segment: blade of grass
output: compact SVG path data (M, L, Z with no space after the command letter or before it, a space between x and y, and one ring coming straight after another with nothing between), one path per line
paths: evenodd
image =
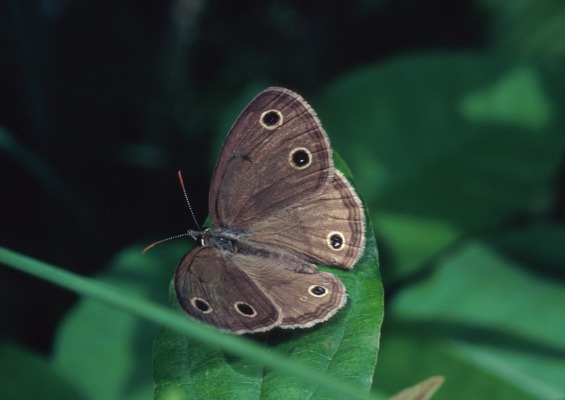
M81 295L89 297L111 305L158 324L174 329L208 344L220 347L231 354L263 363L267 367L277 369L304 381L317 384L346 398L351 399L367 400L379 398L340 380L336 377L331 377L289 361L282 356L260 346L244 338L226 334L195 322L172 310L137 297L129 295L118 288L100 282L93 279L80 276L40 261L0 247L0 262L11 267L45 280Z

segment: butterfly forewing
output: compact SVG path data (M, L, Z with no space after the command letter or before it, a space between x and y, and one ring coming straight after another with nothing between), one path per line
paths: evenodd
M245 108L231 129L222 148L211 183L209 206L212 221L215 226L226 225L246 229L252 221L260 220L302 200L308 196L323 189L327 183L333 167L329 142L316 115L309 105L298 95L285 89L271 88L261 93Z

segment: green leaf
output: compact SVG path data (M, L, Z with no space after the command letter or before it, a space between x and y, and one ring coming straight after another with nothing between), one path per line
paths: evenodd
M0 342L0 398L6 400L33 399L42 399L73 400L81 399L86 397L81 396L71 380L67 379L60 373L52 368L48 360L39 355L24 349L12 343L6 342Z
M333 268L321 267L321 269L334 273L342 280L348 291L348 303L332 319L311 329L299 330L277 330L258 335L251 335L250 339L268 346L273 350L286 355L290 361L344 380L366 391L370 388L377 355L383 307L383 292L378 270L376 246L371 227L368 223L366 249L364 255L352 271L344 271ZM155 341L154 348L156 399L184 398L277 399L327 399L344 397L313 382L308 383L279 371L266 368L260 363L229 356L216 346L204 345L198 341L164 328ZM171 287L171 304L178 309Z
M53 363L55 367L82 389L87 398L104 400L117 399L150 399L153 393L151 359L151 346L158 329L156 325L138 318L132 314L92 299L86 298L80 301L67 315L59 327L55 341ZM159 246L146 253L141 255L141 247L135 246L121 252L111 263L107 271L97 277L100 282L105 282L113 285L122 291L164 303L166 299L164 292L178 259L186 247L186 243L176 242Z
M401 293L392 303L390 330L385 331L381 363L375 379L378 385L388 385L396 367L409 363L411 374L429 373L445 375L447 382L436 398L476 399L481 398L514 399L553 399L565 396L565 365L563 361L565 354L565 322L560 304L565 304L565 286L528 273L522 266L502 257L490 248L477 243L469 243L445 259L430 279ZM402 388L401 380L415 378L410 374L392 377ZM468 383L463 389L457 385L463 381Z
M359 189L371 210L371 215L381 246L390 257L386 272L390 277L399 278L413 272L441 250L471 232L494 227L518 213L534 214L547 209L554 189L551 185L565 153L565 138L553 105L557 101L547 89L552 83L541 84L546 76L532 66L527 66L485 55L445 53L447 54L405 56L357 70L343 76L329 87L313 104L337 148L355 172Z
M519 67L514 71L510 71L492 86L479 91L466 97L461 105L463 114L471 120L499 122L505 124L513 124L535 130L544 128L549 124L553 111L549 100L543 91L541 82L537 73L533 68Z

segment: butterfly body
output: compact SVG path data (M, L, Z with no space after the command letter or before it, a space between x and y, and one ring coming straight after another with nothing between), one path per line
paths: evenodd
M236 255L256 257L267 262L273 262L277 267L291 270L300 273L313 273L318 271L315 264L306 261L297 256L279 249L275 246L271 246L263 244L258 244L248 240L249 235L242 231L227 227L217 229L207 229L202 232L201 239L202 246L208 246L224 253L229 258Z
M365 231L364 216L360 200L346 178L334 168L328 139L315 113L299 95L286 89L269 88L258 95L243 111L228 134L217 163L210 190L209 206L213 228L201 232L201 246L188 253L180 262L175 273L175 289L180 305L189 316L237 334L266 331L275 327L289 328L308 327L328 319L344 305L346 300L346 288L335 275L317 270L316 263L351 269L363 252Z

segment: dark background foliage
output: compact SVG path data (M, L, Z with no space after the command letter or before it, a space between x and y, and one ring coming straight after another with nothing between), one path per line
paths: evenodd
M475 213L486 203L508 203L506 197L474 181L459 188L441 186L436 171L459 171L459 161L477 150L471 147L446 161L431 153L437 163L415 181L404 180L390 197L374 195L371 175L375 165L355 151L364 139L375 148L374 160L385 160L393 154L380 154L378 132L362 130L372 122L356 119L354 105L371 98L371 92L391 93L390 107L398 107L394 116L415 134L381 139L405 143L402 156L411 161L425 154L428 128L419 124L422 112L434 101L439 116L461 84L479 82L476 76L492 75L512 65L530 67L539 72L556 118L550 130L563 137L563 90L562 71L565 52L564 4L556 0L509 2L492 0L458 1L423 0L285 1L276 0L239 2L218 0L134 1L2 0L0 22L0 245L85 275L101 273L120 250L134 243L149 243L169 234L181 233L193 225L177 183L176 170L183 170L191 200L199 222L206 218L208 183L221 141L242 106L258 91L272 84L299 91L318 110L335 145L360 179L356 184L374 214L380 207L413 215L440 216L441 223L450 224L459 232L403 264L406 251L401 251L394 238L435 235L435 231L403 231L402 225L374 218L388 301L407 287L428 277L439 257L469 237L478 237L505 254L530 273L561 285L565 276L560 242L565 214L563 142L555 139L551 155L546 157L547 148L536 148L538 158L556 160L533 171L528 163L515 168L544 184L542 194L509 209L486 206L484 215ZM2 337L45 355L50 355L58 324L77 299L71 294L3 267L0 271L0 321ZM381 84L355 92L345 76L382 68L398 71L401 80L365 78ZM482 55L489 62L464 61L445 65L445 76L433 61L422 63L418 56ZM524 127L509 128L499 121L491 128L502 152L515 145L511 138ZM355 145L347 143L350 134L331 118L343 114L358 127ZM470 165L469 174L498 162L501 170L509 159L494 153L485 155L484 163ZM536 248L546 245L545 259L529 250L533 239L521 236L519 228L537 228ZM456 195L467 189L488 192L471 206ZM451 210L426 195L426 189L454 199ZM403 199L423 198L419 206L404 205ZM337 112L331 111L341 99L346 105ZM523 159L534 157L524 145ZM433 91L435 81L443 91ZM488 219L498 212L502 219ZM547 235L546 225L556 234Z

